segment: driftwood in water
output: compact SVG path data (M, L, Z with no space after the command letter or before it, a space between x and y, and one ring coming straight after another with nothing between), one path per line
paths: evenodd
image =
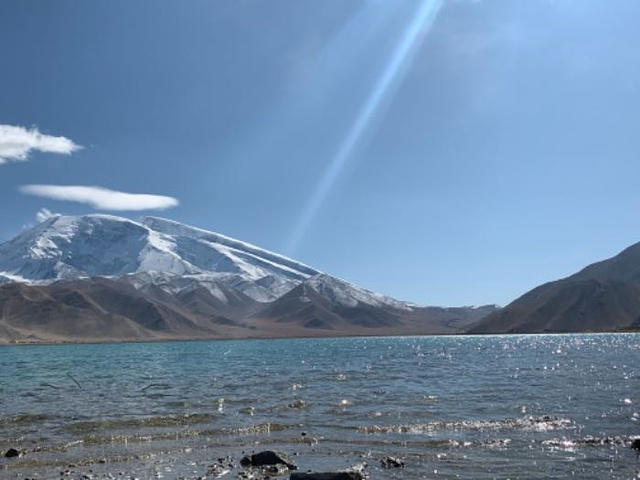
M79 389L83 389L82 385L73 377L70 373L66 372L66 375L77 385Z

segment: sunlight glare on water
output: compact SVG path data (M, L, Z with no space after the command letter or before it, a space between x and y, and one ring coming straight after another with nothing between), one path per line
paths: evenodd
M278 449L294 455L301 469L345 468L365 459L374 478L392 478L394 472L379 468L379 459L386 455L400 456L406 461L401 478L423 478L425 471L438 470L437 478L562 478L573 475L579 478L635 478L640 462L630 445L638 435L638 360L640 334L606 335L355 338L6 347L0 348L0 368L13 373L0 378L1 448L17 447L27 452L23 458L0 460L8 479L38 474L44 477L69 463L106 475L115 469L142 476L167 468L190 479L204 474L212 459L229 455L238 459L243 450Z

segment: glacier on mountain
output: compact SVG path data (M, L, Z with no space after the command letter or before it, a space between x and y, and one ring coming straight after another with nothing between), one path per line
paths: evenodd
M173 279L178 285L189 276L206 287L222 281L260 301L268 301L284 293L297 284L319 272L311 267L244 242L168 220L149 217L140 222L114 216L96 214L81 216L56 216L48 219L0 246L0 282L21 281L32 283L49 283L56 280L89 277L116 277L146 273L155 280L161 279L167 290L180 290L170 284Z
M60 280L93 277L116 277L124 279L139 289L146 285L153 284L172 294L203 287L221 301L226 301L228 287L238 291L258 302L272 301L303 282L331 301L352 307L360 303L406 309L408 304L369 291L330 276L294 260L233 238L157 217L147 217L138 222L110 215L95 214L82 216L52 216L0 246L0 283L19 282L45 284Z

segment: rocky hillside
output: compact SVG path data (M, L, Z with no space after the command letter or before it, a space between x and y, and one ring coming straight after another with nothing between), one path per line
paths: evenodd
M567 278L544 284L528 292L504 308L489 315L469 329L469 333L534 333L557 332L603 332L633 330L640 330L640 242L628 248L613 258L596 263Z

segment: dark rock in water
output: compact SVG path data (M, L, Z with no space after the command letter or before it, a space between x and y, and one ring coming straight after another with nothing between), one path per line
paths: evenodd
M264 466L282 464L291 470L295 470L297 467L286 454L273 451L265 451L255 454L244 456L239 463L244 467L253 466L257 467Z
M388 456L384 456L380 461L381 467L386 469L393 468L402 468L406 465L405 464L403 460L397 457Z
M5 454L4 456L7 458L18 457L23 455L23 452L21 452L14 448L10 448Z
M633 441L631 445L631 448L635 450L640 451L640 438L638 438L634 440Z
M299 409L303 409L308 407L308 406L307 402L298 399L287 406L290 408Z
M359 471L339 471L337 472L310 472L306 473L300 472L295 472L290 475L290 480L363 480L364 478L363 473Z
M270 465L263 467L261 467L262 472L269 475L275 475L277 476L286 474L292 468L290 468L283 464L279 464L275 465Z

